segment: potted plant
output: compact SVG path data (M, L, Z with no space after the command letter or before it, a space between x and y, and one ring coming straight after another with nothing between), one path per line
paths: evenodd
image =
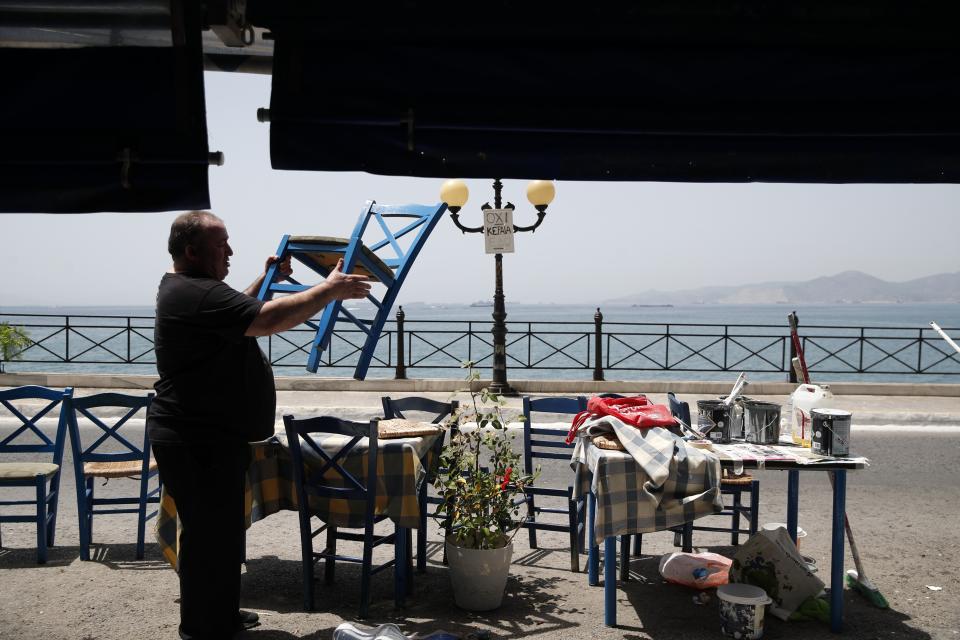
M520 513L524 489L532 484L537 474L522 473L519 454L513 448L514 436L509 433L502 409L505 401L485 388L477 390L478 373L474 371L472 362L466 362L472 403L466 404L451 418L451 426L455 426L450 441L443 449L435 485L442 502L436 513L445 534L447 556L456 604L462 608L475 611L491 610L500 606L505 588L512 556L512 539L522 524ZM460 428L474 422L475 428Z
M19 358L22 351L31 344L30 336L21 328L5 322L0 323L0 373L4 372L4 362L8 362Z

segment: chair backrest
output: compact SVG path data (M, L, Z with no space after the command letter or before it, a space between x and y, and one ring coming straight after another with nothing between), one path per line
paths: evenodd
M0 404L4 410L0 413L8 413L21 424L0 440L0 453L52 453L52 462L59 466L62 462L64 446L70 418L73 389L54 390L44 387L31 385L0 391ZM39 423L56 407L60 407L56 431L52 439ZM17 406L12 403L21 400L42 400L48 402L37 411L28 410L26 405L21 404ZM24 412L34 414L28 417Z
M71 438L74 460L82 469L82 464L88 462L119 462L142 461L142 471L145 475L149 467L150 443L145 423L146 415L155 394L135 395L116 393L102 393L73 399L71 418ZM86 447L80 435L79 418L85 418L97 428L91 442ZM135 423L131 420L142 412Z
M414 396L394 399L386 395L382 400L384 415L386 419L400 418L404 419L429 421L434 424L440 424L459 409L459 402L455 400L448 402L444 402L422 397ZM437 439L432 448L433 460L439 460L447 434L443 436ZM450 431L452 437L457 431L456 424L452 424Z
M294 468L294 479L297 489L298 503L306 508L311 496L327 499L361 500L366 502L366 522L372 522L377 489L378 437L378 419L373 419L369 423L348 421L328 416L323 416L297 420L291 415L285 415L283 419ZM344 465L351 452L355 450L364 438L369 439L363 473L358 474L349 472ZM323 446L314 439L312 435L338 435L347 437L346 441L339 440L333 447L328 440ZM310 461L309 467L305 466L305 459Z
M535 467L533 460L538 458L570 460L570 452L557 450L562 448L569 449L569 445L565 444L566 429L547 428L535 426L535 414L554 414L573 415L586 410L587 400L585 396L532 398L528 396L522 397L524 420L524 464L526 473L532 473Z
M390 419L398 418L414 420L418 419L427 420L434 424L440 424L459 408L459 402L455 400L448 402L444 402L422 397L413 396L395 399L385 395L382 399L383 410L385 418ZM423 416L417 414L429 414Z
M418 204L398 205L378 204L374 201L367 201L363 207L351 236L351 245L345 257L345 270L351 272L355 261L361 261L366 268L374 269L378 267L361 252L354 249L355 243L362 243L372 252L378 255L387 266L395 270L407 269L413 263L423 244L446 210L446 204L422 205ZM371 243L370 233L381 238ZM406 236L411 236L405 240L406 246L401 246L400 240ZM370 231L371 225L375 231Z
M672 415L683 421L687 426L691 426L690 419L691 419L689 407L688 403L684 401L679 401L673 392L668 392L667 397L670 410Z

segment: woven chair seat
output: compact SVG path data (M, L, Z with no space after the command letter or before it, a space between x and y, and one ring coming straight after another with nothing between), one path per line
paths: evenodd
M350 242L348 238L321 236L290 236L290 242L300 244L307 244L311 243L332 245L346 249ZM344 257L344 251L317 251L306 254L318 264L329 270L334 269L340 259ZM393 269L386 265L380 257L366 246L361 244L364 256L388 274L393 273ZM381 280L361 263L357 261L353 273L366 276L376 281Z
M606 450L627 451L615 434L599 434L592 437L591 441L593 445L600 449Z
M24 480L41 476L51 477L58 471L59 466L52 463L30 462L0 462L0 479L9 480Z
M142 465L142 461L138 460L133 460L129 461L109 462L88 462L84 464L83 472L85 477L117 478L137 476L141 473ZM149 465L149 471L155 471L157 467L156 461L151 458Z
M725 476L721 478L721 483L730 486L746 486L751 484L754 478L749 474L742 474L737 476Z
M381 439L393 439L433 435L442 433L442 427L432 423L412 421L404 419L385 419L378 422L378 437Z

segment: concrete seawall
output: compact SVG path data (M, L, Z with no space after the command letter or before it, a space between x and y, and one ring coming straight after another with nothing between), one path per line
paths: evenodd
M365 420L382 415L381 396L418 395L444 401L456 398L462 403L471 401L464 381L444 379L428 380L365 380L294 377L277 377L277 425L285 413L300 417L331 415L353 420ZM835 398L832 407L854 412L854 426L883 425L960 427L960 384L831 383ZM696 412L696 401L716 397L729 391L730 385L722 382L671 381L569 381L553 380L521 381L511 382L519 395L589 395L606 392L628 394L645 393L655 402L664 403L666 391L673 391ZM0 388L32 384L55 388L74 387L78 396L109 390L133 393L151 391L156 376L78 375L55 374L0 374ZM797 385L789 383L750 383L745 393L755 399L784 405ZM507 411L515 415L521 410L520 397L505 397Z

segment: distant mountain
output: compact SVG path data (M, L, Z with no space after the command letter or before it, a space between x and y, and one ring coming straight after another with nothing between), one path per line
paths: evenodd
M960 302L960 272L938 274L903 282L888 282L859 271L846 271L835 275L823 277L803 282L772 282L724 287L708 287L670 292L651 290L604 301L608 304L768 304L776 303L791 304L876 303L925 303Z

